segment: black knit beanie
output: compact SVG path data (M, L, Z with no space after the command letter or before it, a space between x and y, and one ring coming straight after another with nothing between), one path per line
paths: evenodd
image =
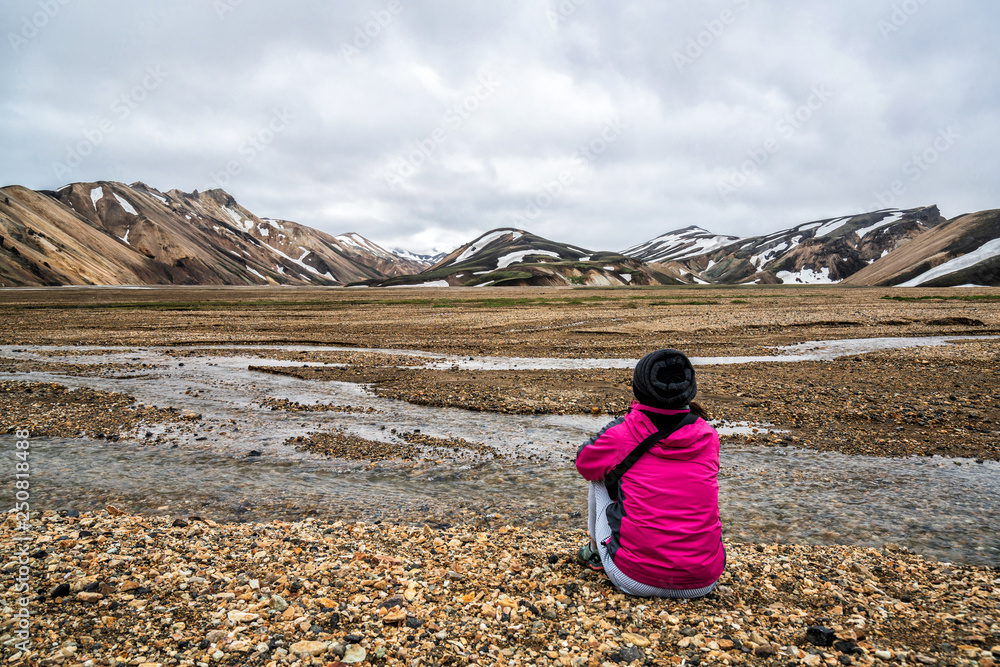
M694 369L688 358L680 351L673 349L662 349L647 355L640 360L635 368L633 378L633 390L635 398L643 405L665 409L681 409L687 406L697 393Z

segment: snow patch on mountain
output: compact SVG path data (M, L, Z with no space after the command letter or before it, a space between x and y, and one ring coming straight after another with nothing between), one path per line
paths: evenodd
M461 263L473 257L493 242L507 235L512 233L511 230L497 230L481 237L475 241L450 264L452 265Z
M987 242L975 250L941 264L914 278L899 285L901 287L915 287L934 279L971 267L981 262L994 257L1000 256L1000 237Z
M99 186L92 189L90 195L92 202L96 211L97 203L98 201L103 198L103 188Z
M249 232L254 223L250 220L245 219L242 215L233 210L227 206L222 206L221 210L234 224L245 232Z
M132 215L138 215L138 213L134 207L125 199L116 193L113 193L115 198L126 212Z
M715 235L697 226L691 226L686 228L669 232L645 243L637 245L625 250L621 254L639 259L651 263L664 263L672 261L679 261L708 253L739 240L736 236Z
M392 253L378 246L359 235L355 233L348 233L333 237L338 241L344 245L357 248L364 252L369 253L387 259L393 258Z
M774 275L785 284L795 283L802 284L835 284L837 281L830 278L830 269L824 266L818 273L812 269L804 268L796 272L784 271L779 271Z
M257 276L266 281L267 281L267 278L247 265L247 266L244 267L251 273Z
M514 252L499 258L497 265L497 270L509 267L512 263L520 263L526 256L531 255L535 256L539 255L559 258L559 254L551 251L537 250L527 250Z
M868 227L860 228L854 231L860 239L863 239L867 234L878 229L900 221L902 217L900 213L895 213Z
M438 280L436 281L432 281L416 284L407 284L397 285L400 287L449 287L448 281L442 280Z
M815 231L814 237L819 238L830 234L844 226L847 222L851 220L853 216L846 216L844 217L835 218L823 224Z

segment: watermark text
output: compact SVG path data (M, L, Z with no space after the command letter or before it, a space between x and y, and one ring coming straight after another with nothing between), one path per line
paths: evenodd
M29 432L25 430L17 430L14 454L14 496L15 502L12 510L16 523L16 534L13 540L15 544L13 555L16 567L16 576L13 591L16 596L13 600L14 611L13 616L14 625L12 631L15 638L15 648L25 653L30 651L31 625L30 594L31 590L31 570L29 556L31 538L30 513L30 478L31 474Z

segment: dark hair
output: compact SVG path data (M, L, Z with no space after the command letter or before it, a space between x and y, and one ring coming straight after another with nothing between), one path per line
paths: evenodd
M691 413L704 420L709 422L710 417L706 409L699 403L695 401L691 401L689 405Z

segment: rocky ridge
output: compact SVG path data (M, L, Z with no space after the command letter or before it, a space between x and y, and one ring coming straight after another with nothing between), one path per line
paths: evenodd
M420 274L397 278L376 283L383 287L406 285L453 286L545 286L578 285L609 286L675 284L679 282L644 262L616 253L590 251L573 245L552 241L519 229L502 228L491 231L460 247Z
M727 237L714 236L697 228L685 228L623 252L628 255L650 262L661 262L688 283L734 284L802 284L837 283L883 258L944 221L936 205L908 210L889 209L858 215L851 215L805 223L767 235L726 241Z
M399 257L354 233L336 237L294 222L258 218L222 190L186 193L174 189L164 193L142 183L126 184L101 181L96 183L73 183L57 191L36 192L16 185L0 189L0 282L4 285L147 285L172 284L261 285L335 285L420 271L427 265L416 259Z

